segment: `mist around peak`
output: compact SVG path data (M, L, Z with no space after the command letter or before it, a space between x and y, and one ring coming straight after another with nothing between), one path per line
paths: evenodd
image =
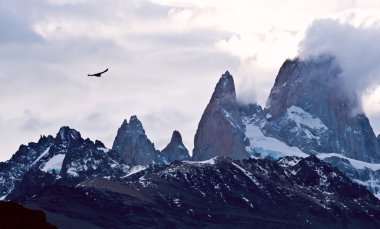
M342 92L352 100L352 103L356 105L352 110L353 114L364 113L362 98L369 93L373 92L379 85L380 81L380 48L377 44L380 38L380 29L377 27L355 26L348 23L343 23L337 20L329 19L322 19L314 21L307 31L305 37L299 46L299 57L304 61L327 58L325 56L335 57L336 64L340 67L341 72L338 76L338 84L333 86L337 88L337 92ZM328 84L330 81L326 81Z

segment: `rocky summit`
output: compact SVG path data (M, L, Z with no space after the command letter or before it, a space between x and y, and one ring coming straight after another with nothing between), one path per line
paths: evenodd
M162 151L156 150L154 145L148 138L145 133L145 131L140 120L136 116L132 116L129 123L125 119L118 131L114 141L112 149L117 152L118 152L124 163L131 165L165 164L170 163L176 160L182 160L190 158L188 151L182 142L181 134L177 131L174 131L170 142Z
M174 131L172 135L170 143L161 151L161 155L165 160L167 163L171 163L177 160L186 160L190 159L190 156L188 151L184 145L182 141L182 137L180 133L178 131Z
M210 101L205 110L198 125L198 128L196 132L194 141L193 160L206 160L218 156L225 156L237 159L247 158L248 155L245 149L245 144L247 144L244 133L244 129L238 106L233 78L231 74L227 71L220 79L216 86Z
M136 116L132 116L129 123L125 119L118 131L112 147L112 149L118 152L125 163L133 165L146 165L156 163L159 157L158 152L155 148L153 143L150 141L146 135L141 122Z
M270 93L264 112L269 120L262 129L269 136L277 138L291 146L296 146L304 152L309 154L326 153L338 153L347 157L368 162L380 162L380 150L379 143L366 116L360 107L359 99L355 93L342 89L344 82L340 76L342 71L333 57L322 57L305 60L297 59L285 61L278 74L274 85Z

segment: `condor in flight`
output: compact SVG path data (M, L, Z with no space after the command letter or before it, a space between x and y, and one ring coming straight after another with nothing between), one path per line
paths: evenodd
M95 77L101 77L102 74L108 71L108 67L107 69L101 72L93 74L88 74L88 76Z

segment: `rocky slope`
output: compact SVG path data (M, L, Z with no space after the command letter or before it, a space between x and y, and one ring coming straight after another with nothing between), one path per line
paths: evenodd
M8 202L0 201L0 224L2 229L28 228L52 229L58 228L48 223L46 220L45 214L40 210L34 210L28 209L16 203L12 202Z
M85 222L88 227L101 228L125 228L125 224L131 227L200 227L251 228L253 224L258 227L305 228L352 228L357 227L376 228L380 227L380 201L364 188L352 182L340 172L329 165L313 156L307 158L289 157L283 158L278 161L252 159L239 161L223 158L217 158L206 161L194 162L187 161L170 164L149 172L138 174L128 182L107 180L99 177L81 182L75 188L57 184L44 187L36 194L27 198L17 199L24 205L44 210L49 221L64 229L66 224L79 229ZM70 222L76 222L78 226Z
M220 79L215 88L213 95L202 116L196 132L194 141L193 160L206 160L218 156L225 156L237 159L247 158L248 155L245 149L245 144L247 144L244 134L243 124L241 118L237 101L234 82L231 74L227 71Z

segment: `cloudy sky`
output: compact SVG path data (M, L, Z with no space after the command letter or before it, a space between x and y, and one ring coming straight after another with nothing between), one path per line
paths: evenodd
M380 73L380 45L380 2L376 0L266 0L191 0L26 0L20 1L0 0L0 161L7 160L17 150L19 145L38 140L41 134L56 134L60 126L67 125L80 131L84 137L101 140L110 148L121 122L135 113L143 123L149 137L160 150L169 142L173 130L177 128L182 134L186 146L191 150L193 146L193 138L202 113L221 74L228 70L234 75L239 100L244 103L255 102L264 105L279 68L286 58L317 55L325 52L337 55L349 82L363 99L364 108L377 134L380 132ZM111 69L103 78L88 78L87 74L106 69Z

